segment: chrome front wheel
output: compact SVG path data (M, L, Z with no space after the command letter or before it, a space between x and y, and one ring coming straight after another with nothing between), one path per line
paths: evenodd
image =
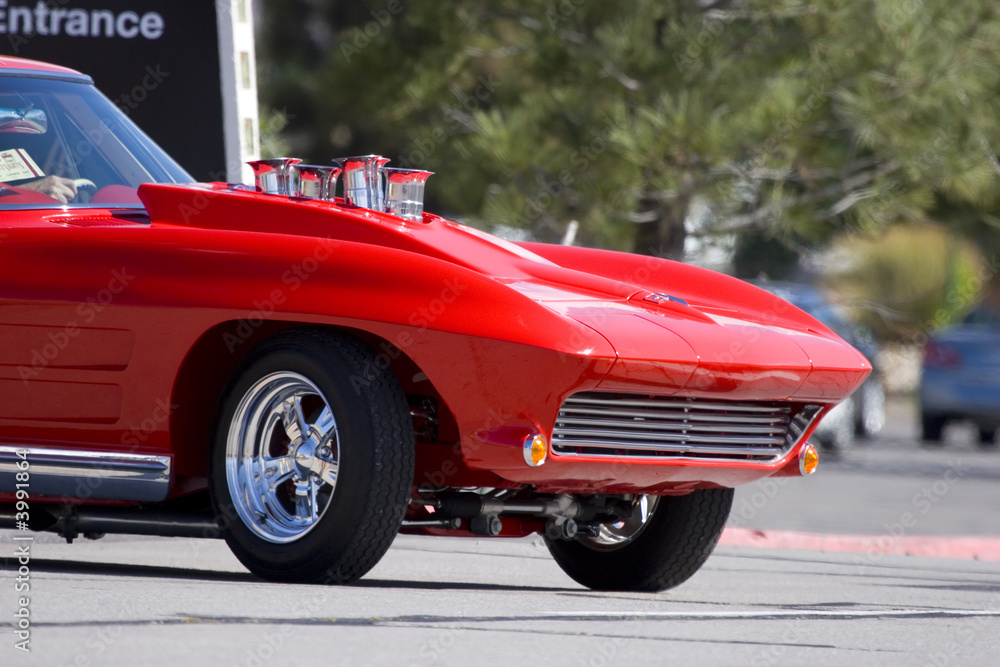
M378 562L398 532L408 503L414 468L414 435L406 397L394 375L379 362L370 347L355 339L325 331L297 330L277 335L256 346L228 383L216 421L209 477L213 506L230 549L251 572L269 580L342 584L356 581Z
M267 375L252 385L240 401L230 426L226 449L226 474L237 514L252 531L269 542L284 543L297 540L314 528L328 508L337 483L340 455L340 445L336 419L322 391L309 379L297 373L285 371Z

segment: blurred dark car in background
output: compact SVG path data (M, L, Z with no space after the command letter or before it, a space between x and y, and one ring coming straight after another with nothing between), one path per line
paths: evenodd
M870 439L877 437L885 424L885 394L881 370L878 364L879 347L871 333L855 324L842 306L830 300L823 291L813 286L799 283L776 281L749 281L805 311L827 326L866 356L873 366L873 371L862 385L853 395L825 416L812 437L831 451L842 452L852 447L858 435Z
M997 429L1000 425L1000 312L982 307L973 310L962 323L931 336L925 345L920 388L920 405L922 436L925 441L936 443L941 441L945 423L950 420L971 420L978 429L980 443L987 445L996 444Z

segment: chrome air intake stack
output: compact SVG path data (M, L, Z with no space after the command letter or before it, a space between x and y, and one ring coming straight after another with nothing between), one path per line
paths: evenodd
M292 167L302 161L296 158L273 158L247 162L254 172L256 188L261 193L290 196L292 194L291 179Z
M338 176L341 172L341 168L311 165L296 165L294 169L298 177L298 184L295 190L295 195L299 197L330 201L334 200Z
M426 180L431 176L433 172L412 169L392 168L382 169L386 180L386 211L411 221L421 221L422 217L425 186Z
M385 168L390 159L375 155L333 159L340 167L328 167L298 164L302 161L295 158L274 158L248 162L254 172L256 190L261 193L333 201L339 175L344 184L344 203L349 206L393 214L409 221L421 221L423 217L423 203L426 181L434 172L413 169Z
M384 211L384 200L385 196L383 182L382 167L391 160L377 155L368 155L335 159L334 162L342 168L344 188L344 199L347 204L358 207L378 211Z

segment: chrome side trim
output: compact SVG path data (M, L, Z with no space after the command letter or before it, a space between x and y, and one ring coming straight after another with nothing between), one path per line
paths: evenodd
M151 455L83 450L74 450L4 444L0 448L0 492L13 492L16 488L17 462L24 460L18 452L27 452L29 485L27 489L32 496L62 496L68 498L90 498L157 502L166 499L170 487L171 457Z

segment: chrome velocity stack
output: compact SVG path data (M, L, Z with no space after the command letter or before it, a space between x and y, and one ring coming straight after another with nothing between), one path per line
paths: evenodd
M337 180L341 172L341 168L313 165L296 165L294 168L298 176L298 184L295 190L295 195L300 197L330 201L334 200Z
M298 159L285 157L259 160L247 162L255 174L255 184L258 191L263 193L290 196L292 192L292 167L302 161Z
M382 184L382 168L391 159L376 155L340 158L333 161L342 168L342 178L344 185L344 199L347 204L376 211L384 211L384 188Z
M424 203L425 182L434 172L413 169L393 168L386 168L382 170L385 175L386 185L386 211L408 220L421 221Z

